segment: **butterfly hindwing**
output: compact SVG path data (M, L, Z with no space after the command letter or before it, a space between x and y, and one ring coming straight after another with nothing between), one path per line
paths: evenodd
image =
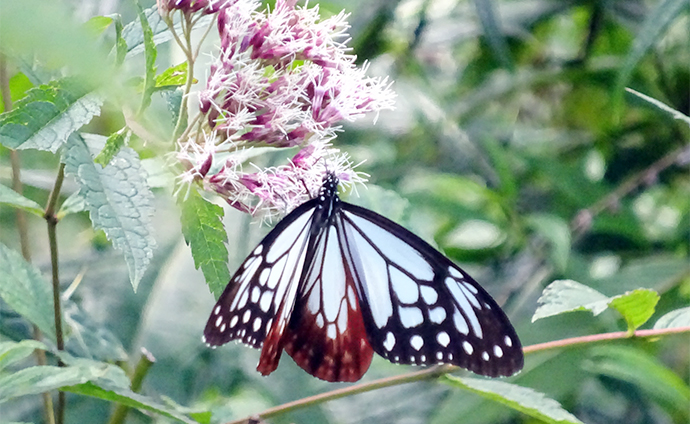
M273 333L281 337L293 306L306 252L306 247L315 205L313 200L300 206L283 219L262 241L245 260L233 277L215 305L204 331L204 341L211 346L221 345L231 340L239 340L248 345L258 348L262 346L271 329L275 327Z
M369 210L342 202L338 224L346 235L340 241L355 278L369 342L377 353L395 363L424 365L440 363L449 363L464 367L476 373L489 376L512 375L523 366L523 357L520 342L509 320L493 299L472 278L424 241L399 225Z

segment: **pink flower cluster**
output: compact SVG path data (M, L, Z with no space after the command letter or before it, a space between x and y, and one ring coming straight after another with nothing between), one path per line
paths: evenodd
M200 94L200 111L205 118L199 128L202 133L193 134L181 145L178 157L187 170L182 176L183 183L201 182L206 188L219 194L233 207L252 214L259 212L265 217L288 212L317 193L326 172L335 172L344 184L362 182L363 178L354 171L347 155L330 146L343 120L352 121L369 113L392 108L394 96L387 79L366 77L366 67L357 67L346 46L348 26L345 13L320 21L318 8L296 7L296 0L277 0L274 10L258 11L260 3L254 0L238 0L221 9L218 15L218 28L221 40L220 53L213 64L205 89ZM259 153L294 147L300 148L288 164L265 169L253 164L262 162ZM246 172L251 165L253 172Z

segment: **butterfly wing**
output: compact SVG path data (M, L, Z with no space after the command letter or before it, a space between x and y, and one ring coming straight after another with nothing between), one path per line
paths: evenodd
M263 347L258 369L265 375L273 371L277 366L282 350L282 341L295 301L300 278L305 260L310 230L317 202L312 200L305 203L293 211L277 224L245 260L233 277L218 300L205 327L203 339L210 347L224 344L231 340L237 340L256 348Z
M325 224L319 232L313 251L313 256L308 257L309 268L301 282L299 292L288 328L285 335L285 350L299 366L312 375L327 381L358 381L369 367L374 352L368 343L354 279L345 262L338 239L337 226Z
M523 356L520 342L515 331L505 314L487 292L462 270L424 241L399 225L369 210L343 202L336 223L343 235L340 239L341 247L356 284L358 297L369 341L373 349L380 355L395 363L424 365L442 363L450 363L470 370L478 374L495 377L512 375L523 367Z

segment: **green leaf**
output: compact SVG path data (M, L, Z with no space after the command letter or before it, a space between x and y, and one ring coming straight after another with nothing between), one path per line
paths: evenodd
M186 61L178 65L168 68L163 73L159 74L156 78L155 84L156 88L176 86L180 86L185 84L186 82L188 70L188 63Z
M32 355L35 349L47 350L46 346L41 342L34 340L24 340L20 342L0 342L0 371L6 368L10 365Z
M585 363L585 368L590 372L625 381L637 387L643 394L652 399L673 413L684 417L676 422L687 422L690 412L687 407L690 403L690 388L682 378L659 362L656 358L636 348L625 346L599 346L591 349L591 361Z
M138 14L140 23L142 27L145 55L145 66L144 89L138 114L140 114L147 109L151 102L151 97L155 89L156 85L155 77L156 71L155 61L157 56L157 51L155 43L153 39L153 32L148 22L147 17L137 0L134 1Z
M654 106L660 110L669 114L672 118L684 121L684 122L690 126L690 117L675 109L667 105L660 101L629 88L626 88L626 91L632 94L649 103Z
M40 217L43 217L44 211L42 207L37 203L21 195L10 188L0 184L0 204L7 204L13 206Z
M690 307L686 307L672 311L666 314L659 319L655 324L653 328L656 329L672 328L685 327L690 327Z
M532 318L532 322L547 317L567 312L581 310L590 310L594 315L598 315L608 307L609 298L601 293L582 284L572 280L557 280L545 288L541 296L538 300L538 306Z
M168 417L190 424L196 424L196 422L180 413L173 408L161 404L146 396L134 392L127 388L120 387L104 382L97 381L85 383L63 388L64 391L75 393L105 400L111 402L116 402L134 408L155 412Z
M53 312L53 300L51 286L41 275L40 271L24 260L18 252L12 250L0 243L0 293L0 297L16 312L34 324L48 337L55 341L54 317Z
M116 64L120 65L123 63L127 53L128 48L127 43L123 36L123 27L121 15L117 14L113 14L109 16L111 16L115 24L116 34L116 40L114 48L116 52Z
M9 81L9 88L11 100L13 104L25 96L28 90L34 87L29 78L22 72L17 72ZM0 113L5 112L4 106L5 108L4 102L0 102Z
M86 203L83 195L78 191L69 196L62 204L57 214L57 217L59 220L63 218L67 215L73 213L77 213L86 210Z
M547 214L533 214L526 218L527 225L543 238L549 241L551 246L550 253L551 260L560 273L566 269L570 254L571 244L571 235L568 223L559 217Z
M66 141L70 134L90 122L93 116L99 114L102 101L94 94L88 92L83 83L73 79L64 79L29 90L26 96L15 104L15 108L11 111L0 115L0 143L11 149L34 149L50 151L54 153Z
M103 167L107 166L115 156L126 143L127 135L124 131L118 131L118 132L111 134L107 139L104 147L94 160L95 163L99 164Z
M130 280L135 291L151 259L156 243L152 235L153 196L146 182L146 172L142 169L139 157L134 150L126 147L121 149L112 161L104 168L93 162L92 151L97 151L102 148L105 141L104 137L87 134L84 138L77 136L70 137L63 158L66 172L74 176L81 187L81 193L84 197L94 227L103 230L115 248L122 251L129 270Z
M616 91L621 92L629 80L636 65L648 51L657 41L671 23L679 18L682 14L683 9L687 8L687 0L667 0L658 3L652 12L648 14L646 19L635 38L633 45L618 73L616 85Z
M211 292L218 298L231 278L228 269L228 252L226 247L227 237L222 221L224 214L223 208L204 200L195 189L191 189L188 198L181 203L182 214L181 218L183 234L187 243L191 248L196 268L201 269Z
M546 423L583 423L567 411L557 402L532 389L500 381L471 378L462 378L445 374L441 379L445 383L464 389L507 406Z
M100 35L113 23L113 19L111 17L103 16L95 16L90 19L85 23L85 27L94 35L96 36Z
M611 298L609 305L620 313L628 323L628 330L632 333L641 325L645 323L654 313L655 307L659 300L659 296L655 291L648 289L639 289Z

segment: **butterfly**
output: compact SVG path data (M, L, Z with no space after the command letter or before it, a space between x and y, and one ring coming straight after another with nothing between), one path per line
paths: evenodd
M257 371L266 376L276 369L284 349L299 366L313 376L328 381L358 381L369 368L374 352L394 363L420 365L453 364L485 376L510 376L523 367L523 355L520 341L508 318L492 298L473 278L422 239L390 220L372 211L340 200L337 193L339 179L330 171L325 177L318 196L302 204L280 221L247 257L219 298L207 322L202 340L209 346L219 346L233 339L261 350Z

